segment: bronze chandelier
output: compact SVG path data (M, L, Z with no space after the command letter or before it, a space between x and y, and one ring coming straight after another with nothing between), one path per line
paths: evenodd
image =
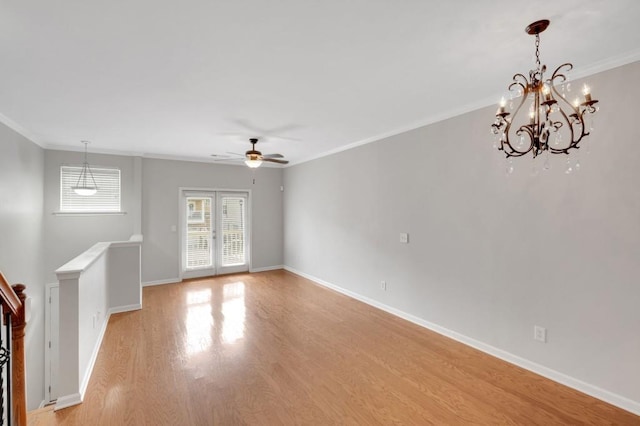
M496 118L490 129L496 138L495 145L498 150L504 151L509 162L512 157L520 157L531 152L534 158L544 152L555 154L568 154L571 149L578 149L582 139L590 134L593 124L591 117L598 109L597 100L592 99L589 87L585 85L582 91L583 97L571 103L565 97L570 95L571 85L567 74L574 66L570 63L564 63L553 72L550 78L545 79L546 65L541 65L539 48L540 40L539 34L549 26L549 20L539 20L527 26L525 31L531 35L535 35L535 47L536 69L529 71L529 78L519 73L514 75L513 81L508 87L511 99L508 111L506 100L502 99L496 113ZM528 118L523 118L521 112L528 102ZM514 99L517 104L514 109ZM545 169L549 164L545 162Z

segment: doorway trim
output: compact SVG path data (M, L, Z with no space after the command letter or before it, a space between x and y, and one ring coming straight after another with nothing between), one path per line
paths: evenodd
M186 236L184 235L185 231L182 225L185 220L185 213L182 204L182 200L185 192L212 192L216 194L216 202L219 193L247 193L247 203L246 232L247 240L246 244L247 248L247 272L252 271L252 254L253 250L252 237L252 189L243 189L196 187L178 187L178 247L179 267L178 276L180 281L184 281L184 271L183 240ZM216 259L214 271L216 276L218 273L218 266ZM218 230L216 229L216 247L217 245L217 234ZM216 211L216 213L216 223L218 220ZM217 222L215 226L217 228Z
M51 378L53 374L58 374L52 368L51 364L52 358L52 349L56 348L59 341L53 342L52 327L56 325L59 327L59 323L55 324L52 323L52 298L51 294L53 288L59 288L59 283L50 283L45 285L45 320L44 341L45 353L44 374L45 372L44 383L45 387L44 394L43 406L54 401L51 396L54 391Z

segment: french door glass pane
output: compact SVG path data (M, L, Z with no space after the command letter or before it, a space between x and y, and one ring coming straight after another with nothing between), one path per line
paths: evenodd
M212 197L187 197L187 250L186 252L187 268L202 268L211 267L213 263L212 224L212 217L211 213L212 201Z
M240 265L245 263L245 198L241 197L225 196L221 199L222 217L221 215L222 236L223 240L222 245L222 266Z

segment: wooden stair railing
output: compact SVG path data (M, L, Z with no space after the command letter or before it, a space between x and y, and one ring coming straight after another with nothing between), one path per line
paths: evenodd
M4 316L3 320L7 328L6 336L11 335L10 343L6 341L7 349L2 345L0 358L8 357L7 362L8 369L7 376L9 383L6 393L10 402L7 408L7 424L17 426L27 425L25 382L25 354L24 350L25 322L25 303L26 296L24 292L26 287L22 284L10 286L4 276L0 272L0 301Z

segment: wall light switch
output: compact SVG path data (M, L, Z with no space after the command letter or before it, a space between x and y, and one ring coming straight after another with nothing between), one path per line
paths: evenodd
M535 325L537 326L534 326L534 339L538 341L546 343L546 341L547 335L546 337L547 332L546 328L539 326Z
M400 242L403 243L408 243L409 241L409 237L408 233L400 233Z

